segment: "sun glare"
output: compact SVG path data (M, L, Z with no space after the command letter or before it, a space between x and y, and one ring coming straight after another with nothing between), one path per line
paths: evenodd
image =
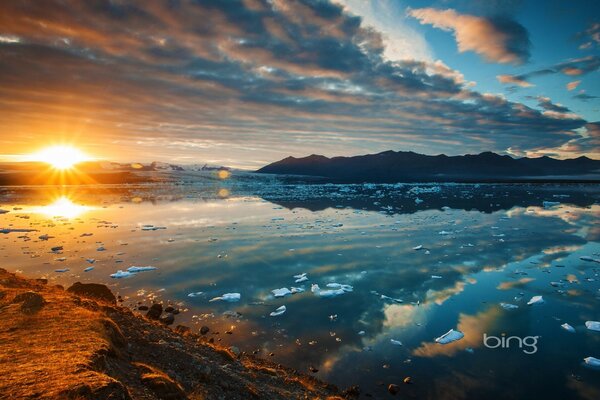
M76 204L67 197L65 196L61 196L51 203L47 205L34 208L32 211L54 218L58 217L67 218L74 218L91 209L92 207Z
M49 164L56 169L63 170L68 169L81 162L89 160L89 157L78 149L71 146L61 145L58 145L46 148L34 154L32 158L36 161L41 161Z

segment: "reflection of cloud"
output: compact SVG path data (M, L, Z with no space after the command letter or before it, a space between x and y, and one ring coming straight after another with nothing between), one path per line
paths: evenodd
M509 281L501 282L497 287L498 290L507 290L512 289L516 287L521 287L534 280L536 279L532 278L521 278L521 279L514 281Z
M501 314L501 310L494 306L475 315L460 314L458 325L456 329L464 333L464 338L455 342L443 345L438 343L432 342L422 343L421 346L413 351L413 355L423 357L452 356L468 347L475 348L482 346L483 333L490 331L495 322ZM446 332L440 332L441 335Z
M384 311L385 318L383 326L392 328L403 327L413 325L418 321L423 320L426 313L429 307L425 306L418 306L403 304L391 304L385 306Z
M441 290L431 290L431 289L426 292L426 301L432 301L439 305L443 304L446 300L455 295L462 292L467 282L462 281L458 281L451 287L445 288Z

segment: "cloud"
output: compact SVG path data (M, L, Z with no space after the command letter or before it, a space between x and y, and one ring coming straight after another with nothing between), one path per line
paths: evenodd
M529 50L530 44L528 31L519 23L507 17L479 17L471 15L460 14L451 9L443 10L432 8L422 8L420 9L409 9L408 14L419 20L423 24L429 24L440 29L453 32L460 52L473 51L483 56L486 60L491 62L521 64L529 60L530 54Z
M504 74L506 75L498 75L497 78L500 83L507 84L511 84L516 85L522 87L530 87L534 86L534 85L519 77L519 76L512 75L508 75Z
M393 60L386 57L383 38L373 27L365 26L360 17L348 14L342 6L322 1L256 1L251 4L236 2L183 1L175 2L83 2L72 0L42 2L0 2L0 24L3 36L19 37L19 43L0 43L0 148L27 151L33 143L46 142L50 134L74 138L93 154L131 162L132 148L144 160L222 160L234 166L253 167L291 155L305 155L317 151L328 155L353 154L403 148L421 152L457 154L487 150L502 151L513 145L522 149L559 146L574 138L587 121L529 107L494 94L477 92L461 73L440 62L407 59Z
M361 17L363 25L369 26L378 31L381 35L384 46L384 55L387 59L396 61L400 60L413 59L423 61L434 62L433 53L423 35L412 28L406 22L406 16L404 10L397 1L391 0L381 0L374 2L367 2L360 0L336 0L349 12Z
M571 91L578 87L581 82L582 81L578 80L576 81L568 82L566 86L567 90Z
M536 101L537 100L540 107L547 111L552 111L558 113L570 113L571 111L570 109L560 104L557 104L553 103L549 97L539 96L535 97Z
M536 70L527 73L516 75L501 75L497 77L500 82L505 84L510 83L523 87L533 86L529 81L529 79L536 77L561 73L568 76L578 76L588 74L597 71L600 67L600 57L596 56L581 57L583 58L571 59L554 65L550 67Z
M600 46L600 23L596 22L590 25L586 30L577 34L577 39L584 41L579 47L580 50L585 50Z
M582 92L579 93L573 96L574 99L577 99L586 102L590 100L596 99L599 98L598 96L590 95L582 91Z

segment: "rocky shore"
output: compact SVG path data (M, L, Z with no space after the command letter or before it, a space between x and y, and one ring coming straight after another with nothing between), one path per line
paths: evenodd
M241 352L236 348L224 348L212 343L205 335L193 333L185 326L167 327L160 317L150 313L150 318L137 315L127 308L118 306L115 297L106 286L97 284L75 284L67 289L50 285L45 280L24 279L0 268L0 399L234 399L353 399L359 394L356 388L343 392L334 386L280 365Z

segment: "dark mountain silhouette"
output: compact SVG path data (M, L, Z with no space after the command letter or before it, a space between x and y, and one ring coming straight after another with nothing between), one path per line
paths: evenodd
M332 181L345 182L395 182L434 181L438 182L457 181L461 182L562 180L581 179L600 180L600 160L595 160L585 157L563 160L554 159L546 156L538 158L515 158L490 152L485 152L475 155L452 156L440 155L432 156L409 152L386 151L381 153L349 157L336 157L330 158L315 154L302 158L288 157L259 169L257 173L265 173L322 177Z

